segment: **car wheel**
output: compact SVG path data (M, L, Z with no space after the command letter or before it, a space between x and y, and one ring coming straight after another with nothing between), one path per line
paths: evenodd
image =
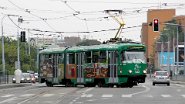
M167 86L170 86L170 83L167 83Z
M155 86L155 83L153 83L153 86Z

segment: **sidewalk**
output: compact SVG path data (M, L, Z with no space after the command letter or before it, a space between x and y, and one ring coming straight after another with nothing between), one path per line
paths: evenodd
M0 84L0 89L12 88L17 87L22 87L31 86L33 84L31 83L22 83L18 84L16 83L13 83L9 84Z

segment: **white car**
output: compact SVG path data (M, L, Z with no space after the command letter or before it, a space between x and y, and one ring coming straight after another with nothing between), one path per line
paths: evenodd
M167 86L170 86L170 79L169 75L167 71L155 71L154 75L153 78L154 76L153 81L153 86L155 86L155 84L167 84Z

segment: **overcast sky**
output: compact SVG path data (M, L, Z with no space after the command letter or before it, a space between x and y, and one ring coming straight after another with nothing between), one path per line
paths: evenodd
M120 26L117 22L106 13L105 14L104 10L122 10L123 12L121 15L126 25L123 27L133 27L128 29L123 29L122 33L120 37L123 38L131 39L136 41L140 41L141 28L140 26L144 22L146 22L147 10L149 9L166 8L170 9L172 8L176 9L176 15L185 15L185 0L126 0L0 0L0 12L1 18L6 14L11 14L18 15L22 16L25 21L20 25L21 28L32 29L38 29L44 31L52 31L54 35L54 33L62 32L62 36L79 36L83 38L85 37L90 39L97 39L103 41L115 36L116 31L110 31L112 29L116 29ZM17 32L17 28L12 22L17 23L17 17L11 17L12 21L7 17L3 19L4 32L7 36L11 35L16 36ZM51 34L46 32L31 31L32 33L47 34ZM84 32L91 32L89 33L82 33ZM108 29L109 31L104 31ZM60 33L56 35L61 35ZM32 34L29 35L33 36Z

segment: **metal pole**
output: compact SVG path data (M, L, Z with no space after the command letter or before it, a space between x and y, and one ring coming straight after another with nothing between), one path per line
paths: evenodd
M185 55L185 26L184 28L184 57ZM184 76L185 74L185 58L184 60Z
M170 69L170 40L168 36L168 72L169 74L171 70Z
M179 42L178 44L179 38L179 34L178 30L179 32L178 27L180 26L177 26L177 41L176 39L177 43L176 47L177 49L176 59L177 58L176 62L177 60L176 64L177 68L176 69L176 74L178 71L179 59L179 50L178 46Z
M29 48L29 52L28 52L30 56L30 39L29 32L29 28L28 30L28 39L29 43L28 41Z
M4 15L1 20L1 25L2 39L2 59L3 73L4 78L5 76L5 60L4 47L4 41L3 28L3 21L6 16L7 15ZM6 79L6 78L5 77L5 79ZM5 80L5 82L6 82L6 81Z
M162 67L160 68L163 68L164 60L164 55L163 57L164 51L164 43L162 39L162 48L161 57L162 63L161 61L162 66L161 64Z
M17 48L18 46L17 51L17 65L18 63L17 68L20 69L20 62L19 58L20 60L19 53L20 53L19 48L19 26L20 24L19 19L18 17L18 21L17 34Z
M18 16L18 21L17 34L17 47L18 45L17 52L17 59L18 63L17 61L18 67L18 69L22 70L20 68L20 53L19 40L20 42L19 37L19 30L20 22L21 24L23 20L21 16L19 18Z

